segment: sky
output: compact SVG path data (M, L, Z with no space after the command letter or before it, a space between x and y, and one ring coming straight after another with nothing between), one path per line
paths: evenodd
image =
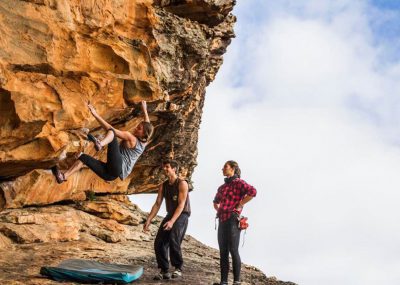
M192 211L188 232L201 241L217 248L212 200L219 185L223 183L221 168L226 160L237 160L242 170L242 178L257 188L258 194L245 208L243 214L249 217L250 226L246 233L244 246L239 248L243 262L260 267L268 276L305 285L345 285L400 284L400 190L400 69L400 1L322 0L247 0L237 2L234 12L238 19L235 28L236 36L224 57L224 62L214 82L208 87L200 131L198 165L193 176L195 190L191 193ZM139 195L131 198L145 210L149 210L155 199L155 195Z

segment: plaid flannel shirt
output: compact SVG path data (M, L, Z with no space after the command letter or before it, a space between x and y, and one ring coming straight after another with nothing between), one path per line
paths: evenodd
M255 188L247 183L243 180L239 178L237 178L232 181L224 184L219 187L216 195L213 202L219 205L217 216L221 222L228 220L233 212L237 212L240 216L242 210L237 210L236 208L240 202L246 195L250 196L255 197L257 192Z

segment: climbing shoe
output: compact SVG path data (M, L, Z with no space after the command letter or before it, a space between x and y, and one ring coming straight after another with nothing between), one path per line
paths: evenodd
M57 166L53 166L51 169L52 172L55 177L58 184L60 184L67 180L66 179L64 175L59 169Z
M87 137L88 140L94 143L95 147L96 150L99 151L103 148L102 147L99 140L94 136L92 134L88 134Z

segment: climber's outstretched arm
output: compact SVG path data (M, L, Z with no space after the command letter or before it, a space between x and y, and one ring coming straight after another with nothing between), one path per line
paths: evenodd
M113 127L101 117L97 112L93 105L89 103L88 106L89 110L91 113L104 129L107 130Z
M136 139L130 132L126 131L122 131L115 128L107 122L99 115L94 107L94 106L89 103L88 106L89 109L91 113L100 124L105 130L113 129L115 133L116 136L121 139L129 141L132 141L134 146L136 143Z
M141 101L141 105L143 113L144 121L146 122L150 122L150 121L147 111L147 105L146 101Z

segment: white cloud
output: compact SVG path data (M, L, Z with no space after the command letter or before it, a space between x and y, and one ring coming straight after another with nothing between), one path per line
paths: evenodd
M376 277L382 280L383 267L394 266L395 259L386 259L399 245L400 225L396 222L399 212L397 208L400 164L400 153L398 149L384 145L373 128L352 122L347 114L331 109L270 108L262 104L228 112L223 108L218 108L221 100L208 99L205 116L211 123L202 125L199 166L194 177L198 191L191 196L195 206L192 221L191 232L216 246L215 234L212 230L213 215L211 201L217 187L222 181L220 168L227 159L239 160L246 180L258 187L259 194L246 210L251 224L243 254L244 260L262 267L268 274L303 284L322 284L317 280L325 280L324 284L373 284L370 276L360 274L365 268L374 265L369 274L376 273ZM209 221L209 229L194 226L204 224L204 220ZM382 284L395 284L393 280ZM379 258L382 264L375 266ZM335 271L342 267L340 275ZM392 278L388 273L384 278Z

